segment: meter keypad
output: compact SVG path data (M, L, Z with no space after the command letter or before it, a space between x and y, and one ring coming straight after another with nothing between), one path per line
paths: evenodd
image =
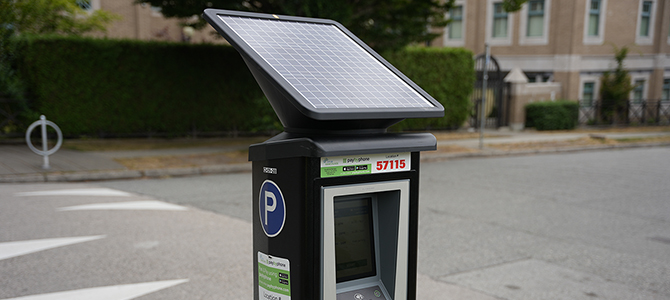
M381 288L377 286L372 286L374 287L370 287L342 293L338 294L336 299L339 300L388 300L381 291Z

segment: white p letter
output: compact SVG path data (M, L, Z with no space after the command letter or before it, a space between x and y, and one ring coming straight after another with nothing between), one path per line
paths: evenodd
M265 192L265 221L264 219L265 225L268 225L268 212L274 212L276 208L277 204L276 198L274 194L272 192L266 191ZM271 198L272 200L272 206L268 205L268 199Z

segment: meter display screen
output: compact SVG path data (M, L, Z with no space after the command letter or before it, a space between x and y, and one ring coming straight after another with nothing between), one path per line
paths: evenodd
M334 204L335 234L336 274L336 283L368 277L376 275L375 252L372 201L371 197L336 200Z

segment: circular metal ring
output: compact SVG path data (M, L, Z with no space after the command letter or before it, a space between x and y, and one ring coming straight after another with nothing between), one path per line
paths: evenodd
M35 153L42 156L46 155L50 155L56 152L61 147L62 143L62 133L60 129L54 122L47 120L39 120L32 123L28 128L26 134L26 141L29 148ZM35 127L42 125L42 121L47 126L54 128L57 134L57 142L55 146L51 149L47 151L40 150L35 147L32 143L30 139L31 134Z

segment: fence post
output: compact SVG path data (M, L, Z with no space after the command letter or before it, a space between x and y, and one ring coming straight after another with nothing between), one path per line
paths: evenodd
M630 117L631 105L631 101L629 100L627 101L626 102L626 106L624 124L629 125L630 125Z

